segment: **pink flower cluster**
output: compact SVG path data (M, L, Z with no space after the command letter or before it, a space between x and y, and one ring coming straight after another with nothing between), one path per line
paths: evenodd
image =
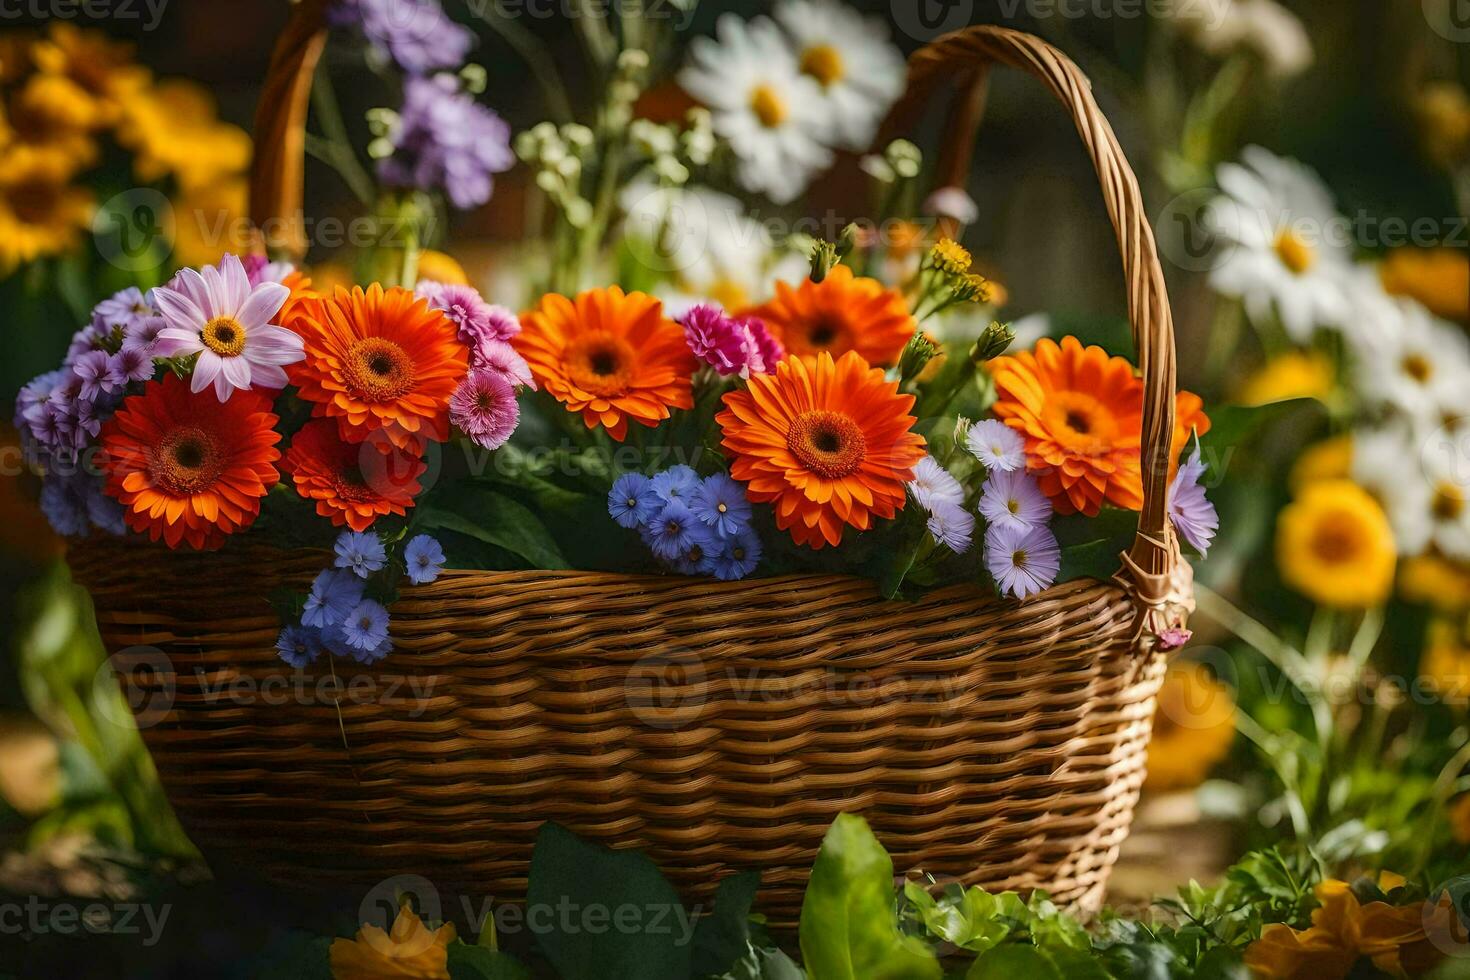
M689 347L699 360L712 367L722 376L738 375L747 379L753 374L773 373L778 362L784 355L784 348L770 333L762 321L754 317L732 318L716 305L704 304L690 308L680 320Z
M473 287L424 280L417 284L416 293L434 308L443 310L450 321L457 325L460 340L470 349L470 373L450 402L450 420L477 444L487 449L500 448L518 427L520 412L516 396L519 388L536 388L530 368L508 341L522 330L518 318L510 310L486 303Z

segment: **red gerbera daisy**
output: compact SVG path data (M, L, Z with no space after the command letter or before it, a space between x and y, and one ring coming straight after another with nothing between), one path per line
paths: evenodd
M281 468L291 476L298 493L303 497L315 501L317 513L337 526L346 525L355 531L366 531L379 517L391 514L404 515L422 489L419 479L428 467L420 458L396 449L384 452L366 443L352 444L342 439L336 423L328 418L310 422L294 437Z

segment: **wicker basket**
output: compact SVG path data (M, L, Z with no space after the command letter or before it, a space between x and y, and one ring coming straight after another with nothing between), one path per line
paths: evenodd
M298 692L283 686L273 642L280 625L264 598L284 585L303 591L324 561L319 553L269 551L242 538L215 555L171 553L135 542L91 540L72 549L72 569L93 594L102 634L143 721L143 734L180 819L206 854L288 885L366 890L394 874L424 875L444 892L514 900L524 896L531 845L541 822L552 819L615 847L644 849L693 900L707 897L721 875L751 867L765 872L759 904L778 927L795 921L806 876L828 824L842 811L862 812L893 855L896 868L993 888L1042 889L1083 907L1097 904L1135 808L1163 660L1153 636L1188 613L1191 581L1165 517L1165 481L1173 422L1174 352L1167 298L1136 181L1076 66L1038 39L997 28L970 28L915 54L909 96L893 118L906 121L946 75L966 80L943 165L951 179L964 173L990 61L1021 67L1046 83L1073 115L1097 169L1121 246L1145 387L1145 504L1136 541L1116 582L1069 582L1021 604L954 587L909 604L879 601L870 582L832 576L726 582L574 572L454 572L393 607L396 653L376 668L322 663L299 674ZM300 4L267 86L278 105L262 111L256 218L297 213L304 86L321 46L311 4Z

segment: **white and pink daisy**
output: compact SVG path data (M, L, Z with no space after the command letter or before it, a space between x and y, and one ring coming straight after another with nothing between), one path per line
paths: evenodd
M1206 555L1220 524L1216 508L1207 498L1203 487L1199 482L1207 467L1201 461L1200 449L1197 444L1190 457L1181 464L1169 488L1168 501L1169 516L1176 530L1202 557Z
M1021 529L993 524L985 535L984 558L987 569L1003 594L1022 599L1045 590L1054 582L1060 570L1060 548L1056 538L1049 529L1043 526Z
M959 482L940 464L932 456L926 455L914 466L914 479L908 483L908 489L918 503L927 511L933 513L940 504L963 507L965 492Z
M945 500L936 500L926 525L936 542L945 546L958 555L970 550L975 522L974 516L960 504L956 504Z
M234 391L255 388L278 389L287 385L285 366L305 358L301 336L269 321L277 315L289 296L289 289L278 283L263 281L252 287L240 259L228 254L219 266L205 266L202 270L184 269L167 286L154 290L154 299L168 324L159 334L154 354L160 357L198 356L193 371L191 390L197 393L212 385L220 401L226 401Z
M978 510L991 526L1022 530L1046 525L1052 514L1051 503L1041 491L1035 480L1023 471L994 471L984 484Z

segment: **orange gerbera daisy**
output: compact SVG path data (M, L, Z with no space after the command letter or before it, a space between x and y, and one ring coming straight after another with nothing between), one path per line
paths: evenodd
M128 526L176 549L183 543L200 550L220 547L226 536L249 526L259 516L260 500L280 478L273 463L280 458L275 416L268 399L256 391L238 391L228 401L220 402L211 391L193 394L187 381L169 373L161 381L148 383L142 394L131 396L101 430L98 461L106 480L106 493L123 503Z
M536 309L521 316L523 330L511 342L529 364L536 382L572 412L581 413L589 430L601 423L615 440L624 440L629 419L651 428L670 417L672 408L692 409L692 377L697 365L679 326L664 317L661 302L641 292L626 293L612 286L580 293L574 301L553 293L544 296Z
M313 415L336 418L343 438L350 442L372 441L385 454L397 448L416 457L422 455L426 440L445 441L449 433L449 401L468 372L468 349L458 340L457 329L446 316L407 290L373 285L366 290L338 288L330 299L304 300L305 306L285 324L301 333L305 342L305 359L290 368L290 376L303 399L313 403Z
M1127 359L1109 356L1098 346L1083 347L1075 337L1068 336L1059 344L1047 338L1039 342L1035 350L993 360L989 367L997 388L996 416L1024 435L1029 466L1058 513L1096 515L1104 501L1124 509L1140 510L1143 500L1140 448L1144 386ZM1192 432L1206 433L1210 425L1198 396L1182 391L1177 399L1173 458Z
M292 476L297 492L303 497L315 501L317 513L337 526L346 525L355 531L366 531L379 517L391 514L404 515L422 489L419 479L428 467L421 459L396 449L386 454L361 443L349 443L342 439L337 424L331 419L319 419L308 423L294 436L281 468Z
M796 289L785 283L776 283L776 297L762 306L745 312L762 320L791 355L804 356L826 351L837 359L854 350L871 364L889 366L896 364L903 349L918 327L902 295L873 279L855 277L850 268L838 264L820 284L805 279Z
M844 524L868 531L873 516L889 520L904 506L906 483L914 478L912 468L924 455L925 439L910 431L916 420L909 413L914 404L914 396L898 394L898 384L853 351L835 361L825 351L815 357L782 359L775 373L751 376L748 389L724 395L726 410L717 417L727 454L732 457L732 476L747 483L747 496L754 502L773 502L778 528L789 531L796 542L816 549L840 543Z

